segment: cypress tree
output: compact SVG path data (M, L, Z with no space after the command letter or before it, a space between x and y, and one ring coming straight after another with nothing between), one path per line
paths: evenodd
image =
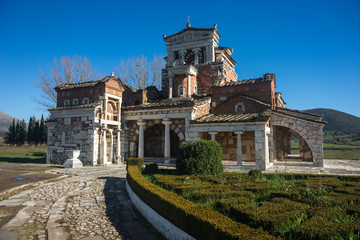
M4 142L8 144L13 145L15 144L16 134L16 130L15 119L13 119L12 123L9 127L8 132L6 132L4 138Z
M43 144L47 142L47 131L44 118L42 114L40 124L40 144Z
M33 133L34 137L34 142L36 146L41 142L40 126L39 121L37 121L35 122L34 135Z
M18 119L17 124L17 135L16 144L19 146L23 145L25 143L27 135L26 124L24 120L20 121Z
M35 116L31 117L30 116L29 124L28 124L27 141L29 145L31 145L35 143L35 130L36 120Z

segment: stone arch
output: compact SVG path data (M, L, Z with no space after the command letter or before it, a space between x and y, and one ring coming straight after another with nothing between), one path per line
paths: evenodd
M318 123L309 121L299 118L292 117L277 113L273 113L271 117L271 127L278 126L284 127L290 129L299 135L306 143L310 149L313 157L313 161L315 166L323 166L323 148L322 129L323 125Z

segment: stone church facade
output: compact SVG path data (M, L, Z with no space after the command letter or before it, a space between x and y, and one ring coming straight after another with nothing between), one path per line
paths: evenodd
M299 139L300 158L305 161L312 161L315 166L323 166L322 128L326 124L322 120L322 116L285 108L285 103L280 93L275 91L276 85L275 75L267 73L258 78L239 81L235 70L236 61L232 57L233 50L227 47L218 46L220 36L216 24L211 28L194 28L188 23L185 29L170 36L163 36L167 48L166 65L162 72L162 90L152 87L144 89L136 89L124 83L113 74L101 80L72 84L66 83L56 87L57 95L57 107L49 110L52 118L47 122L48 130L47 162L62 164L66 159L65 150L81 150L80 159L84 165L106 165L119 163L130 157L137 157L166 162L175 161L178 147L185 142L203 139L215 140L221 145L223 153L223 161L235 166L252 165L256 168L264 170L272 166L275 161L284 161L288 159L291 135L297 134Z

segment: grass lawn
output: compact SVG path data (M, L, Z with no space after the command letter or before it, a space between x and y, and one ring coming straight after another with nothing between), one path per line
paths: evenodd
M22 146L11 146L7 144L4 144L2 138L0 138L0 162L8 162L29 163L46 163L46 145L36 146L30 146L26 144Z
M188 200L229 217L234 221L244 224L256 229L261 228L273 235L285 239L360 239L360 177L343 177L316 175L291 175L271 174L250 176L242 173L224 173L217 176L179 176L168 170L160 170L162 174L145 175L145 178L167 190L174 192Z

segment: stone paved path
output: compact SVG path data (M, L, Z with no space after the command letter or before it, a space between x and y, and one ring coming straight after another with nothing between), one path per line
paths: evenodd
M55 170L60 173L69 175L69 177L56 182L43 184L32 189L24 191L7 199L0 202L0 206L13 206L20 205L23 207L14 218L7 223L0 232L0 240L25 239L54 240L79 239L90 240L113 239L157 239L148 223L147 223L135 214L130 201L127 196L125 188L125 179L126 173L125 166L112 166L110 167L86 167L79 169L65 169Z

